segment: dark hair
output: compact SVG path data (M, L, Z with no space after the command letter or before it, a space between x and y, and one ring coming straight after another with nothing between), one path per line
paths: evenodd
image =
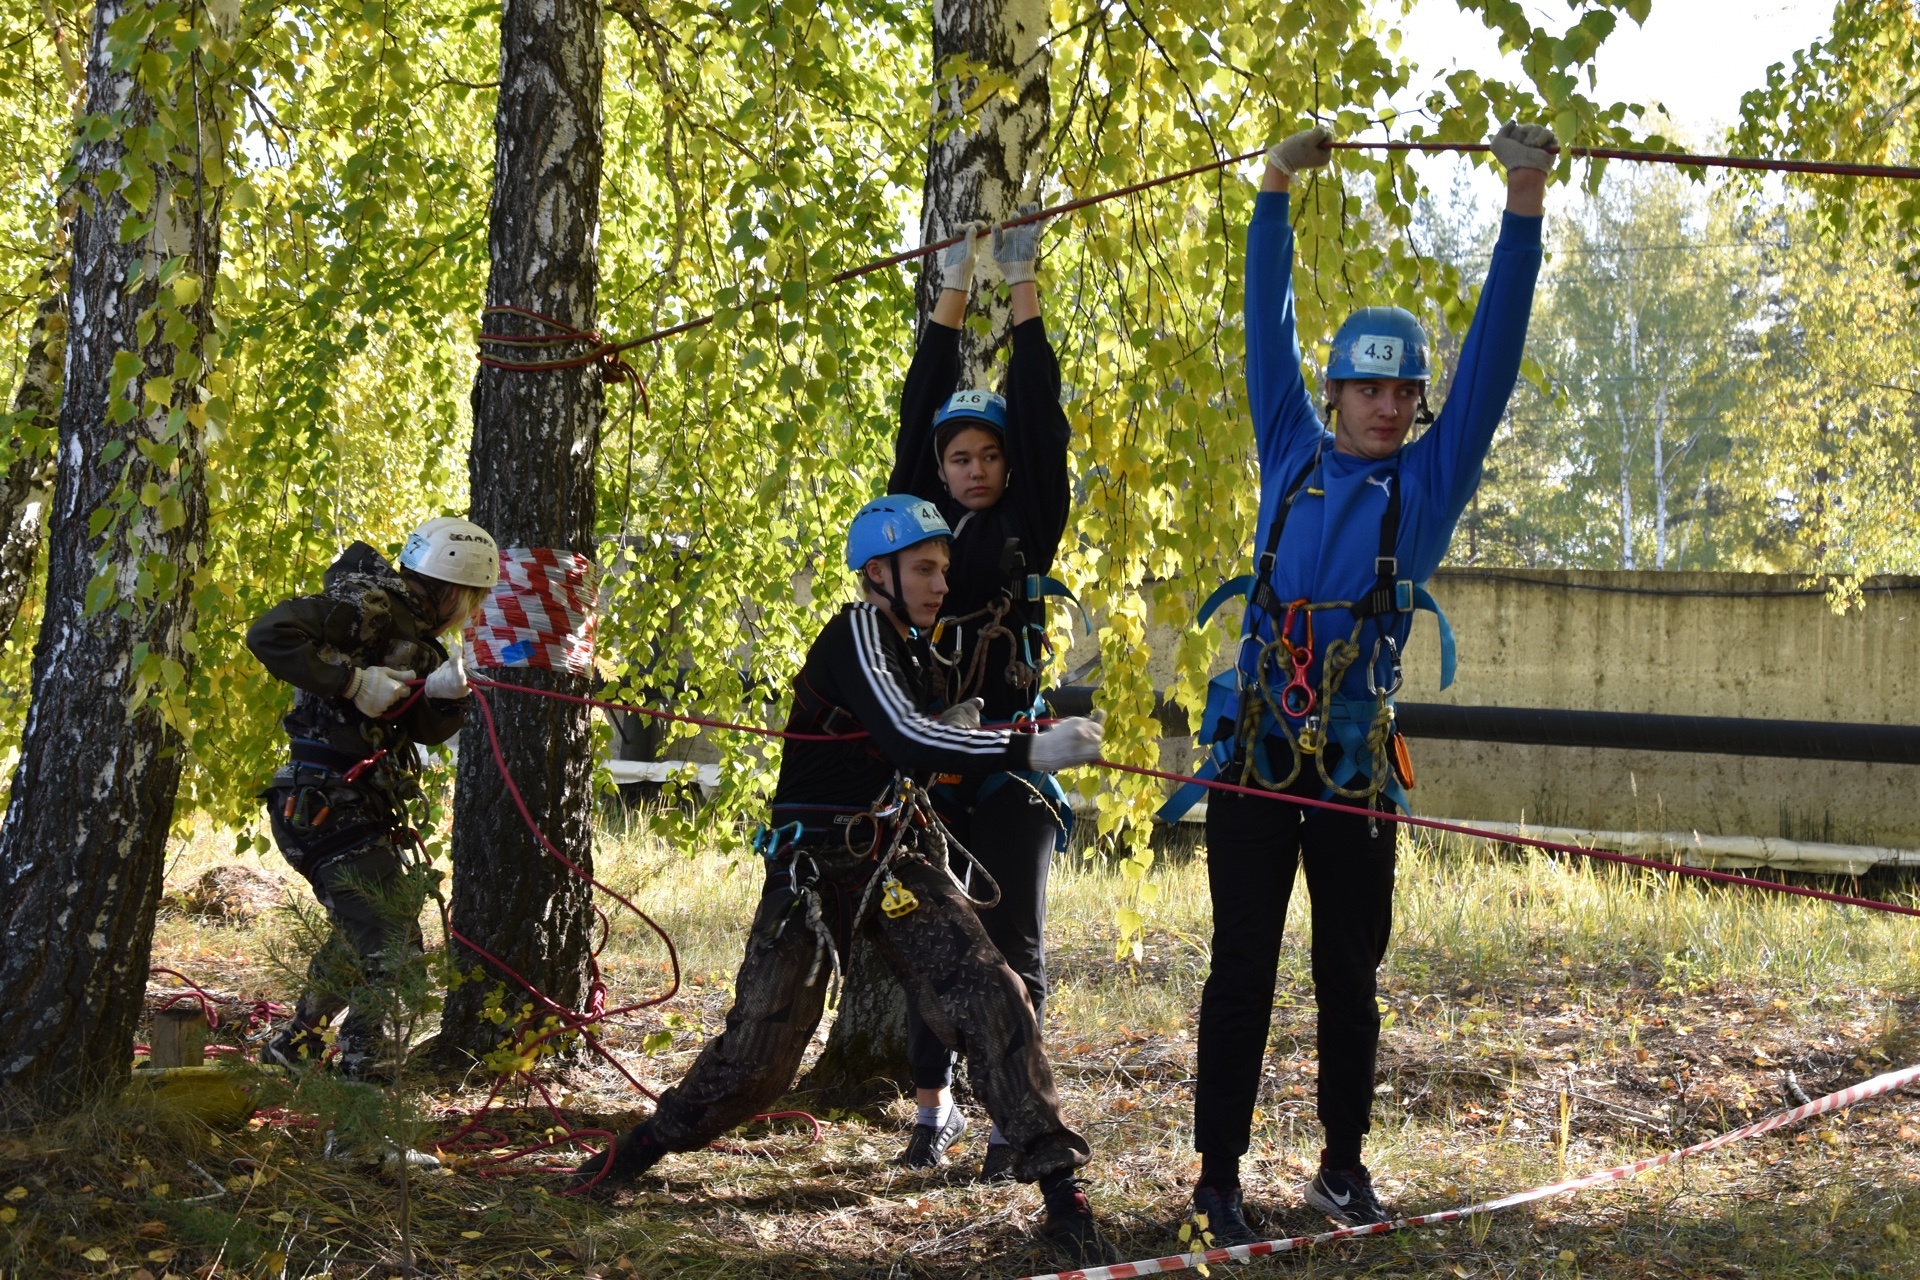
M975 429L989 432L1004 450L1005 444L1004 433L992 423L979 418L961 418L951 420L939 427L935 433L936 459L938 464L944 466L946 452L957 435L966 430Z

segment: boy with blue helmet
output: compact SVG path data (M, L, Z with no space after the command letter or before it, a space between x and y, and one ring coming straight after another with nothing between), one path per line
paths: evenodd
M996 266L1009 287L1012 318L1004 393L962 386L961 329L970 300L979 236L970 236L944 252L943 290L923 332L904 385L892 488L933 502L954 529L949 596L932 640L934 656L944 670L944 697L959 715L969 703L987 724L1010 724L1035 717L1046 645L1046 596L1056 589L1049 575L1070 514L1069 424L1061 405L1061 372L1040 314L1035 267L1040 223L995 228L990 241ZM999 903L979 914L989 936L1024 983L1038 1019L1048 990L1043 932L1049 866L1072 814L1056 781L1041 771L966 774L936 793L944 815L962 842L980 856L1001 889ZM967 1121L951 1097L953 1056L918 1018L909 1017L908 1056L921 1114L900 1162L910 1167L938 1167L966 1131ZM991 1131L981 1177L990 1180L1008 1176L1013 1151Z
M1364 308L1339 326L1325 364L1325 426L1304 382L1295 324L1288 191L1294 173L1328 164L1330 133L1316 127L1273 146L1248 234L1245 293L1248 391L1263 482L1254 573L1235 585L1248 587L1241 662L1217 684L1206 721L1216 734L1209 773L1309 798L1404 810L1412 772L1393 728L1392 699L1414 609L1481 477L1482 465L1518 374L1538 268L1544 191L1555 139L1546 128L1508 124L1492 142L1508 172L1508 202L1500 236L1445 407L1419 441L1406 443L1414 423L1431 419L1425 400L1431 369L1426 336L1413 316L1398 308ZM1326 1134L1320 1169L1304 1190L1306 1201L1347 1226L1389 1221L1360 1156L1369 1125L1379 1024L1374 978L1391 929L1396 825L1215 791L1207 810L1208 870L1214 917L1212 955L1199 1016L1194 1142L1203 1162L1193 1201L1220 1245L1254 1240L1242 1214L1238 1160L1246 1152L1268 1036L1281 932L1297 867L1303 866L1312 904L1312 968L1319 1019L1319 1115Z
M1091 1154L1085 1140L1066 1127L1024 985L996 951L948 860L943 831L916 802L935 773L1065 768L1097 759L1101 727L1090 720L1065 720L1036 735L970 725L936 715L935 670L923 634L938 618L947 590L949 527L930 502L897 494L864 506L848 530L845 562L860 575L863 599L844 607L821 631L795 680L788 732L769 821L754 843L766 862L766 880L723 1033L707 1043L684 1078L661 1096L653 1115L579 1170L576 1184L629 1182L670 1152L697 1150L764 1109L789 1088L825 1008L829 981L858 934L865 934L900 978L911 1004L946 1047L971 1053L974 1086L1014 1150L1014 1176L1039 1183L1048 1208L1042 1231L1080 1266L1106 1252L1075 1171Z

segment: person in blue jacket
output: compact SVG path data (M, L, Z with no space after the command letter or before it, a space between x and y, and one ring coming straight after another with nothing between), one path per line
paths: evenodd
M1472 493L1518 375L1541 254L1542 200L1556 142L1543 127L1507 124L1491 142L1507 172L1508 200L1489 272L1442 411L1428 411L1429 359L1426 338L1414 316L1398 308L1366 308L1342 323L1331 344L1324 385L1325 424L1303 378L1292 282L1293 247L1288 190L1294 174L1329 163L1331 135L1322 127L1296 133L1271 148L1247 241L1245 303L1247 385L1261 473L1261 502L1237 678L1226 678L1238 704L1211 708L1221 777L1233 782L1374 809L1404 809L1411 766L1393 729L1392 700L1414 607L1431 604L1420 585L1437 569ZM1238 1159L1245 1153L1267 1044L1281 935L1297 865L1303 865L1312 909L1311 967L1318 1011L1318 1110L1326 1136L1319 1170L1303 1190L1306 1202L1346 1226L1390 1221L1360 1156L1369 1125L1379 1027L1375 981L1391 928L1396 825L1216 790L1210 793L1206 829L1213 926L1211 964L1200 1005L1194 1125L1201 1170L1192 1203L1218 1246L1255 1240L1243 1217ZM1424 435L1408 444L1414 425L1431 421Z
M942 292L924 330L903 387L891 493L913 494L934 504L952 528L950 593L931 639L934 658L941 664L948 715L970 724L1013 725L1035 719L1047 638L1043 593L1070 516L1069 423L1061 404L1062 375L1042 318L1035 272L1041 223L995 227L989 237L995 265L1008 286L1012 321L1004 394L962 384L961 334L984 233L974 229L941 254ZM1072 816L1052 775L1028 770L972 773L944 785L937 794L943 819L992 877L998 902L977 912L988 936L1025 985L1036 1020L1043 1022L1047 977L1044 943L1046 893L1050 863ZM952 1094L954 1056L917 1013L909 1012L907 1044L919 1115L900 1164L923 1168L943 1166L968 1125ZM1013 1150L997 1126L991 1130L979 1176L986 1181L1012 1179Z

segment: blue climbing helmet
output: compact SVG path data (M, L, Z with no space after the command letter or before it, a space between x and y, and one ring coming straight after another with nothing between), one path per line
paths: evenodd
M1007 424L1006 400L1002 395L982 388L957 391L945 403L936 414L931 427L936 434L949 425L962 423L982 425L989 427L1004 437Z
M872 558L890 555L927 541L951 538L951 529L934 504L910 495L888 495L869 502L858 512L849 526L846 544L846 562L849 569L858 572Z
M1414 315L1399 307L1369 307L1353 312L1340 327L1331 342L1325 376L1329 382L1354 379L1387 378L1427 381L1431 375L1427 335Z

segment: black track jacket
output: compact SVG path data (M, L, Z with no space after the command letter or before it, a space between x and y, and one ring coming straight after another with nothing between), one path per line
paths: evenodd
M929 686L931 662L924 640L903 638L882 611L867 603L849 604L822 629L797 677L787 730L802 734L852 734L864 729L868 735L841 742L787 741L774 798L775 817L797 808L864 809L876 801L898 770L925 781L935 773L980 774L1026 769L1033 735L1002 730L969 730L944 724L927 713L936 705Z
M1008 420L1006 438L1010 485L994 507L972 514L949 495L939 475L932 423L936 412L957 389L961 371L960 330L928 323L905 381L890 493L910 493L934 503L955 531L945 616L964 616L989 605L1012 580L1001 567L1006 541L1016 537L1025 562L1013 577L1050 572L1069 517L1071 498L1067 462L1070 428L1060 404L1061 378L1058 362L1039 317L1014 326L1006 389ZM1005 722L1032 705L1036 691L1019 689L1005 681L1006 666L1019 653L1004 639L996 639L987 657L981 695L987 722ZM1043 622L1043 602L1016 601L1002 624L1018 635L1025 622ZM970 664L978 623L963 629L962 670Z

